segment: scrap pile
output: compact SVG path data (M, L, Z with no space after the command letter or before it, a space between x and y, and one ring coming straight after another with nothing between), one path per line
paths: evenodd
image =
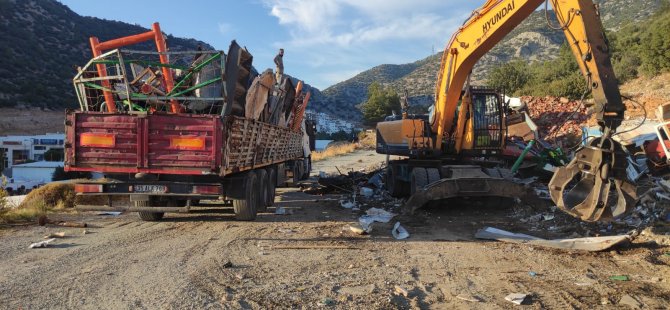
M244 117L299 131L304 111L310 96L301 92L302 82L297 82L283 74L278 82L271 68L259 75L253 66L253 57L247 49L232 41L227 54L222 51L207 51L200 47L194 51L169 51L164 42L158 42L162 36L158 35L156 52L120 49L126 45L125 40L133 44L161 33L156 23L155 29L147 33L98 43L97 38L92 38L92 47L95 57L87 64L79 69L73 81L82 111L103 112L142 112L153 113L160 112L202 114Z
M525 104L530 116L538 126L539 133L544 140L565 146L570 144L568 140L570 136L581 136L582 131L581 128L586 125L590 117L585 106L580 101L573 101L566 98L549 97L534 97L526 96L521 99Z

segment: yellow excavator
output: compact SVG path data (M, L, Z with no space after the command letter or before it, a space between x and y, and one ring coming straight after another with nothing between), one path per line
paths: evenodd
M505 171L486 164L492 162L490 158L502 155L508 133L502 96L492 89L470 87L469 78L472 68L481 57L539 7L545 0L488 0L481 8L475 10L449 41L443 54L436 87L435 100L429 115L402 115L377 124L377 153L403 156L404 159L388 161L386 181L388 189L393 196L411 195L405 206L412 212L430 202L456 197L476 197L497 196L523 199L528 191ZM625 110L611 63L607 41L599 14L599 8L590 0L546 0L553 7L559 25L548 24L562 30L577 61L594 100L593 111L604 135L576 151L574 158L569 164L556 170L548 186L551 198L560 209L585 221L607 221L626 213L635 204L637 188L626 179L627 160L621 145L612 139L623 118Z

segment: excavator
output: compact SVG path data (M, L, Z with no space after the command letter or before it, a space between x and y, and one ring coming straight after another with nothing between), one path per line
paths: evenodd
M443 53L436 86L435 101L428 115L410 115L404 112L398 117L391 117L377 124L377 153L387 154L386 184L390 193L395 196L411 195L404 206L411 213L428 203L456 197L503 197L525 199L529 191L509 174L509 170L497 168L493 159L502 155L508 135L503 97L495 90L470 86L470 74L476 62L525 19L545 2L545 12L552 6L558 23L547 18L549 26L563 31L593 98L592 110L603 135L577 150L572 160L566 165L556 169L548 185L550 197L558 208L586 222L608 221L623 215L634 206L637 188L626 179L627 160L622 145L612 139L623 119L625 109L611 63L608 45L600 17L599 8L592 0L487 0L485 4L474 12L453 35ZM391 154L405 159L390 160Z

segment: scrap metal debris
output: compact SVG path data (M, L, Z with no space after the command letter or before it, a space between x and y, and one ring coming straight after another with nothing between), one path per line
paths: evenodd
M478 231L475 235L476 238L481 239L497 240L505 242L525 244L567 250L578 250L594 252L606 250L614 246L630 242L632 238L628 235L600 237L594 237L567 239L560 239L548 240L524 234L514 233L491 227L487 227Z
M54 238L43 241L34 243L33 243L28 247L30 248L46 248L52 242L56 240L55 238Z
M526 305L530 303L530 294L514 293L506 296L505 299L506 300L518 305Z

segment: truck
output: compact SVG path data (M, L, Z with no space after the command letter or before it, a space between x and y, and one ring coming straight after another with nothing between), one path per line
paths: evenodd
M303 117L311 93L302 91L302 83L284 75L276 79L271 69L259 74L252 65L253 55L233 40L227 53L199 49L192 51L169 51L158 22L148 32L102 42L95 37L89 38L94 57L79 70L73 81L80 109L65 111L65 170L103 174L103 179L77 182L74 186L77 196L101 196L106 204L77 204L76 209L84 211L117 211L138 212L141 219L147 221L159 221L169 212L189 212L200 200L219 199L231 201L236 219L246 221L254 220L257 214L273 204L276 187L291 181L297 182L309 174L311 147L307 127L314 127ZM155 41L156 51L121 49L146 41ZM129 202L120 203L117 196L129 196Z

